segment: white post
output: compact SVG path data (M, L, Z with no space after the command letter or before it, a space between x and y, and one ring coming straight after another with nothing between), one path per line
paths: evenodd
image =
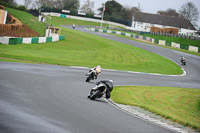
M103 16L104 16L105 4L104 4L102 16L101 24L100 28L102 28Z

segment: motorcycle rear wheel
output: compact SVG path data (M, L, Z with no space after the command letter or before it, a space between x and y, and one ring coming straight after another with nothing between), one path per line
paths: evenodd
M90 97L91 100L93 100L97 98L97 97L101 95L101 92L102 91L98 90L97 91L93 93Z
M87 77L86 80L86 82L89 82L90 81L90 77Z

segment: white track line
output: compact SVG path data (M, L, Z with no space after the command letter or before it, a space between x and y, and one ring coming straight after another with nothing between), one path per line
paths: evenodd
M115 72L115 71L118 72L124 72L136 74L145 74L149 75L164 76L171 76L175 77L184 76L188 74L189 72L183 68L181 68L183 72L183 74L179 75L168 75L164 74L152 73L138 72L130 71L122 71L118 70L106 69L101 69L103 70ZM73 68L74 68L89 69L91 69L87 67L73 66L69 66Z

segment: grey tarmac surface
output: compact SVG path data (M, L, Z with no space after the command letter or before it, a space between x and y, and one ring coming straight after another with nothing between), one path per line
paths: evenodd
M87 100L87 95L94 83L85 83L85 75L89 69L85 68L68 67L52 65L27 64L21 63L16 63L0 62L0 132L3 133L77 133L136 133L164 133L175 132L146 121L139 119L117 109L106 102L102 99L95 101ZM116 71L103 70L101 75L98 78L98 80L108 79L112 79L115 81L115 85L149 85L172 86L177 86L193 88L200 88L199 75L200 71L199 57L186 54L172 50L162 48L115 37L106 34L94 33L96 34L111 39L115 39L120 41L124 41L131 45L145 46L151 51L166 57L178 63L180 55L185 55L188 62L188 64L185 68L190 72L185 76L176 77L172 76L163 76L144 74L140 74Z

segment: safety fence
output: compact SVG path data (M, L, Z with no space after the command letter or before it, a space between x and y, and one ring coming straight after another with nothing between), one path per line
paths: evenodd
M65 40L65 35L60 35L60 36L44 37L38 37L26 38L10 37L0 37L0 43L5 44L13 45L20 44L35 44L42 43L53 42L63 40Z
M115 34L122 35L134 38L134 39L143 41L151 43L160 45L165 46L173 47L174 48L183 49L194 52L199 52L200 54L200 47L197 47L189 45L177 43L164 40L160 40L145 36L135 34L127 33L119 31L107 30L105 29L91 28L86 27L85 29L89 31L98 32L106 33Z

